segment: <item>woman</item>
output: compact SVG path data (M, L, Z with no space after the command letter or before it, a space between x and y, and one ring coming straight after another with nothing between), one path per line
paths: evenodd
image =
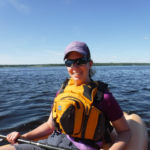
M64 57L65 63L67 67L68 72L75 85L78 86L88 83L91 81L91 70L93 63L88 46L83 42L78 41L74 41L68 45L65 51L65 55ZM90 146L85 147L87 143L82 142L78 141L74 141L74 138L64 135L66 134L62 134L59 132L53 132L54 130L54 126L52 116L52 112L49 117L48 121L32 131L27 133L23 135L21 135L17 132L13 132L7 135L7 139L10 143L15 144L15 140L18 138L22 138L25 139L30 140L41 137L50 134L52 135L47 139L39 141L42 143L51 144L55 145L59 147L64 147L72 149L101 149L99 148L93 148ZM107 89L104 93L103 100L103 101L95 106L100 109L104 114L111 122L115 129L118 134L113 142L112 147L108 150L121 150L125 147L129 140L131 136L131 131L125 119L122 111L119 105L115 99L112 95ZM39 147L25 144L21 144L17 145L13 145L8 147L0 148L0 150L31 150L29 149L42 150ZM105 150L102 147L101 150ZM94 142L97 144L99 143ZM113 136L113 134L110 135Z

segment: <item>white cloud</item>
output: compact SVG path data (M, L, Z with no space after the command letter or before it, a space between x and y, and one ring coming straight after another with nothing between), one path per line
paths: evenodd
M144 40L150 39L149 38L149 37L145 37Z
M29 13L29 7L28 7L25 5L20 3L20 1L16 0L7 0L9 3L13 5L16 9L25 13Z

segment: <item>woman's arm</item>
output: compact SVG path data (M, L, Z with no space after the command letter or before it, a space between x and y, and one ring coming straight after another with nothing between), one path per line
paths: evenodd
M50 117L49 117L48 121L43 124L30 132L27 133L21 136L22 138L30 140L44 136L52 133L54 129L53 123L52 120L52 113L50 113Z
M123 150L123 149L127 144L130 139L131 135L132 134L129 126L124 116L124 115L119 119L117 120L112 122L112 126L113 124L115 131L116 129L117 134L116 138L113 144L109 150Z
M46 122L35 129L25 134L21 135L17 132L13 132L7 135L7 139L10 143L14 144L17 138L21 138L29 140L33 140L33 139L48 135L49 134L51 134L53 132L54 128L52 120L52 113L50 113L50 116L47 122Z

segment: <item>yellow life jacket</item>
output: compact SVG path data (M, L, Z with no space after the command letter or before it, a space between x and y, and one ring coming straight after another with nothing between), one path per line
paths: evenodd
M81 85L79 86L75 85L73 79L68 79L62 86L59 93L55 99L54 98L54 102L52 112L53 119L55 127L57 127L60 132L70 135L73 137L81 138L85 139L98 140L102 137L105 131L106 126L105 122L105 118L102 112L98 109L92 105L95 99L99 101L103 100L103 93L107 88L107 84L106 84L102 82L98 82L92 81L86 84Z

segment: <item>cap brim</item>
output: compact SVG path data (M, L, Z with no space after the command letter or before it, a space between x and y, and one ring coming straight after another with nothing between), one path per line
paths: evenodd
M65 60L67 55L71 52L77 52L84 56L86 56L87 53L84 51L80 49L75 49L77 50L73 49L69 51L65 54L64 59Z

